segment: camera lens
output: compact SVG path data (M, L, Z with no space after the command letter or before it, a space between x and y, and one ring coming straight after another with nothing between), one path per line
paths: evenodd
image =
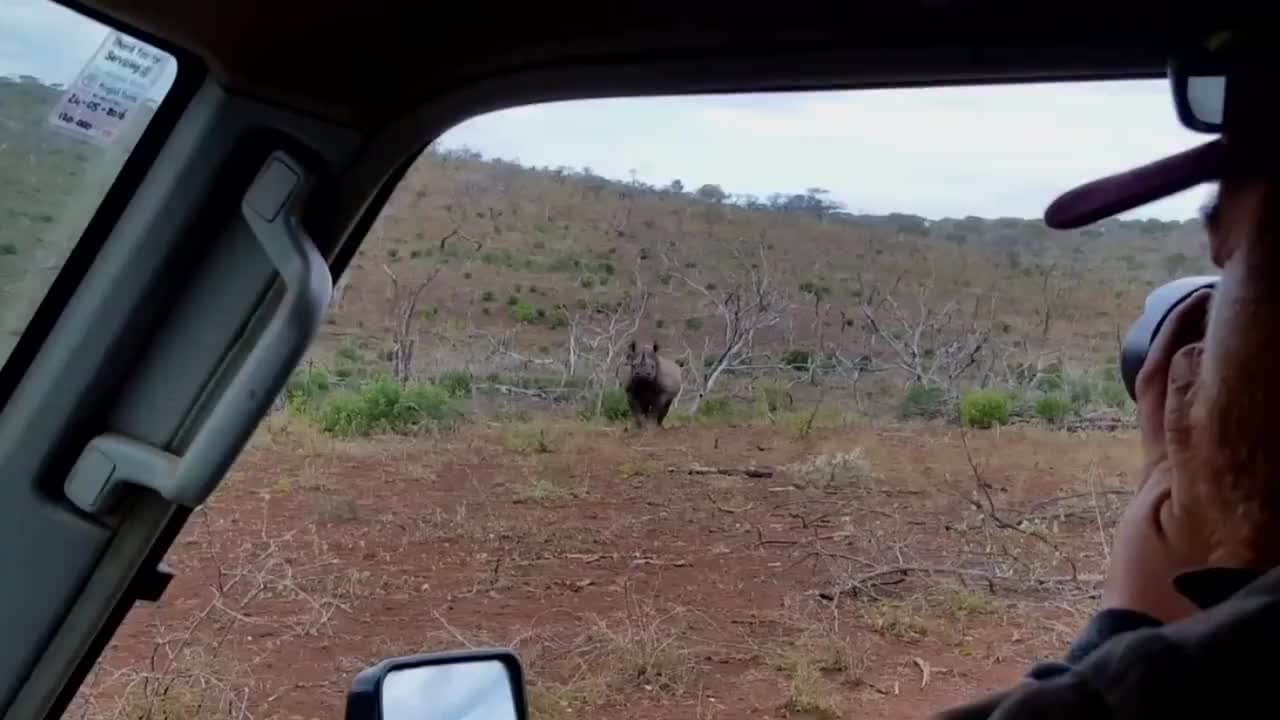
M1129 396L1136 401L1136 378L1144 363L1153 342L1168 315L1183 301L1200 289L1216 287L1219 276L1193 276L1173 280L1153 290L1146 298L1143 314L1131 327L1123 342L1120 355L1120 367L1122 378Z

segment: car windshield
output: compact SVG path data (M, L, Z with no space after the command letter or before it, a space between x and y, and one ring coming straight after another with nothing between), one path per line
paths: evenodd
M323 332L222 489L194 515L167 559L178 574L161 603L133 611L72 710L92 717L337 716L354 673L377 658L434 650L509 644L526 663L534 718L918 717L1015 681L1033 660L1060 656L1097 604L1112 531L1140 468L1134 408L1118 373L1119 343L1151 288L1171 278L1208 270L1198 188L1080 230L1052 231L1039 219L1047 203L1067 188L1200 142L1176 123L1165 81L1089 83L580 101L527 107L480 116L439 137L409 169L338 284ZM51 99L60 96L44 79L10 82Z

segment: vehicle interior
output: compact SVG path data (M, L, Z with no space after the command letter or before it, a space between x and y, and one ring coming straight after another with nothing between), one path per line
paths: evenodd
M172 85L17 339L0 372L0 517L8 549L0 566L0 620L6 640L0 654L0 704L5 718L60 718L133 607L160 599L173 574L162 562L191 516L222 482L317 334L334 289L393 190L424 147L447 130L476 115L521 105L591 98L1165 78L1172 49L1236 18L1162 10L1158 16L1108 17L1088 5L1048 21L1018 5L958 0L927 0L849 9L846 14L728 12L707 6L604 14L567 8L468 11L442 24L441 9L382 2L339 5L294 2L97 0L62 4L170 54L177 64ZM386 710L377 698L388 672L455 662L494 663L513 690L511 704L490 717L526 717L523 681L515 655L458 644L463 654L390 661L339 681L354 684L347 715L354 717L423 717Z

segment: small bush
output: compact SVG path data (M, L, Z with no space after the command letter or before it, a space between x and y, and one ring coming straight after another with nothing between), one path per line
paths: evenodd
M535 323L538 319L537 309L528 303L518 302L511 308L512 317L516 320L523 323Z
M580 281L580 286L585 289L589 289L595 286L595 277L587 275L589 276L583 276Z
M423 383L412 384L403 387L392 379L384 378L368 384L358 390L349 390L333 395L317 410L316 417L321 429L325 432L342 437L354 437L388 433L405 434L421 430L446 429L456 420L457 414L451 405L448 393L439 386Z
M899 417L904 420L911 419L934 419L942 417L946 414L947 396L945 388L935 385L913 384L908 389L899 409Z
M399 248L386 248L386 256L391 259L397 258L399 254Z
M1127 411L1133 407L1133 402L1123 384L1117 381L1105 381L1100 384L1098 389L1101 401L1106 407L1114 409Z
M490 290L486 290L481 293L480 298L482 302L493 302L495 298L494 292Z
M510 295L505 302L509 306L514 306L520 303L520 299L518 295Z
M632 416L625 391L621 388L604 389L602 397L594 394L590 395L586 405L580 415L583 420L603 419L607 422L619 422L627 420ZM598 413L596 412L598 400L600 404Z
M771 415L792 408L794 404L794 399L788 386L784 383L774 381L761 383L756 386L757 396L764 411Z
M1060 367L1052 367L1041 372L1036 380L1036 389L1045 393L1051 393L1063 391L1067 388L1067 379L1063 371Z
M806 349L789 349L783 353L781 359L783 364L788 367L795 370L807 370L813 361L813 355L811 351Z
M723 422L731 422L735 416L735 410L732 397L725 395L706 397L698 407L697 416L705 420Z
M348 340L338 347L335 352L335 356L337 360L348 363L359 364L364 362L364 357L362 351L355 345Z
M320 399L329 393L333 385L332 379L328 372L321 368L309 368L295 371L288 381L286 387L286 396L291 407L302 409L310 408Z
M978 390L970 393L965 396L962 403L962 420L966 425L979 429L989 429L995 426L1008 424L1012 402L1010 397L1007 393L997 390Z
M685 320L685 326L687 330L696 332L702 330L704 326L704 322L702 318L698 317L690 317Z
M1067 384L1070 400L1074 405L1083 407L1089 404L1093 400L1094 383L1087 377L1080 376L1069 378Z
M846 452L826 453L787 466L786 470L805 485L811 487L830 488L865 484L879 478L861 447Z
M1037 400L1034 407L1035 414L1044 421L1054 425L1061 424L1070 416L1074 408L1071 398L1067 394L1060 392L1045 394Z
M453 370L441 373L437 380L439 387L445 391L449 397L454 399L467 398L472 395L474 379L470 372L463 370Z
M11 243L6 243L0 244L0 256L10 256L18 254L18 248L16 244L9 242Z

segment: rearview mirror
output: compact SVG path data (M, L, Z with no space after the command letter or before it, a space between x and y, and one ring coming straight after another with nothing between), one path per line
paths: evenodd
M518 658L508 649L494 649L439 653L387 659L361 672L355 679L348 697L346 719L351 720L527 720L523 673Z

